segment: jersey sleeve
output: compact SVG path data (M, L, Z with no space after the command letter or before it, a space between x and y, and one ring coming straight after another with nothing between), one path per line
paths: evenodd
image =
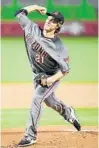
M57 50L55 51L58 53L54 54L57 56L55 56L56 60L59 65L59 69L63 72L61 73L66 73L64 72L69 73L70 68L69 65L69 60L68 49L64 46L59 38L57 38L56 47Z
M60 60L59 65L62 72L62 73L66 73L64 72L69 73L70 67L69 68L69 63L65 61L65 58L64 60ZM68 59L67 57L66 60Z
M24 29L28 26L31 26L32 23L32 27L33 26L37 25L28 18L26 12L25 14L25 10L24 12L23 9L20 10L15 13L15 15L19 23L23 30L26 30Z
M63 52L62 50L61 55L59 61L60 71L61 69L62 73L66 73L64 72L69 73L70 68L69 63L69 57L67 49L65 47L61 47L63 48Z

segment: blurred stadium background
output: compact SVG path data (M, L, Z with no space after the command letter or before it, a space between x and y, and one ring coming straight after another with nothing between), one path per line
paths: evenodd
M30 92L32 80L32 76L31 71L25 49L23 37L23 32L20 26L17 22L15 18L14 13L19 9L25 6L29 5L38 4L47 7L48 11L57 10L64 14L65 19L65 23L59 35L65 46L69 48L70 60L71 73L61 81L64 86L64 92L66 88L69 91L69 85L72 92L65 93L70 97L65 99L65 101L68 105L72 105L78 108L87 107L87 110L83 109L82 110L78 109L78 113L80 117L81 122L85 125L97 125L97 107L98 103L97 98L98 87L97 89L98 71L98 38L97 39L98 33L98 0L1 0L1 48L2 46L1 58L2 68L1 66L2 73L1 71L2 89L2 118L3 116L2 124L2 128L17 127L23 127L26 121L27 110L15 109L14 108L30 108L30 99L32 91ZM41 121L42 125L53 124L62 124L64 123L59 121L59 116L51 122L49 117L50 115L54 115L52 111L47 110L43 117ZM47 16L43 16L36 12L34 12L28 15L30 19L36 22L42 27ZM20 120L18 121L16 117L17 115ZM80 93L79 88L82 88L81 92ZM25 88L22 86L26 84ZM63 97L65 98L65 94ZM75 101L79 101L76 103ZM49 115L48 117L47 111ZM26 88L27 90L23 89Z
M97 36L97 32L98 28L97 25L98 5L98 1L96 0L73 0L69 1L61 0L63 1L55 0L49 0L43 1L45 0L38 0L36 3L36 0L32 1L32 0L27 1L21 0L5 0L1 1L1 17L3 22L2 23L2 36L22 36L22 31L18 24L12 21L15 21L15 15L14 17L15 11L16 11L25 6L33 4L38 4L47 7L48 11L52 11L57 10L61 12L64 15L66 23L64 25L61 31L61 35L78 35ZM43 26L43 23L46 17L45 15L45 17L36 12L32 12L34 13L29 14L29 17L35 21L39 21L37 22L41 25L39 26Z

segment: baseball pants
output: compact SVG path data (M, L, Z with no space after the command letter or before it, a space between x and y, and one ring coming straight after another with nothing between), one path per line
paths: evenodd
M34 83L35 87L35 92L33 97L32 104L30 110L29 117L26 128L25 135L25 136L29 136L31 138L35 138L36 140L37 134L37 127L39 120L41 116L42 106L43 108L43 102L48 106L55 110L56 111L60 114L62 114L63 110L63 107L65 107L65 108L68 112L68 108L62 101L58 100L54 94L54 92L57 87L59 83L59 81L55 82L51 85L51 86L47 88L37 84L36 82Z

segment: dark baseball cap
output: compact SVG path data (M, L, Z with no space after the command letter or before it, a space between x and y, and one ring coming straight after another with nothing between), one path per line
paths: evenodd
M47 11L46 15L51 16L53 16L57 21L58 22L62 25L64 22L64 17L59 11L55 11L50 13L48 12Z

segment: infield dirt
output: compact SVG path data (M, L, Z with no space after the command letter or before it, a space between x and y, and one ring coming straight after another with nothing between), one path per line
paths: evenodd
M38 140L36 144L28 147L31 148L98 148L98 132L96 131L86 131L76 132L76 130L74 131L68 131L69 127L67 127L67 128L63 126L57 127L52 126L50 127L46 126L48 127L39 128L38 133ZM22 130L18 129L14 131L16 132L5 132L3 131L1 139L2 144L2 148L17 148L17 143L23 138L23 134ZM87 126L86 129L90 130L94 129L93 128L92 126L90 129Z

